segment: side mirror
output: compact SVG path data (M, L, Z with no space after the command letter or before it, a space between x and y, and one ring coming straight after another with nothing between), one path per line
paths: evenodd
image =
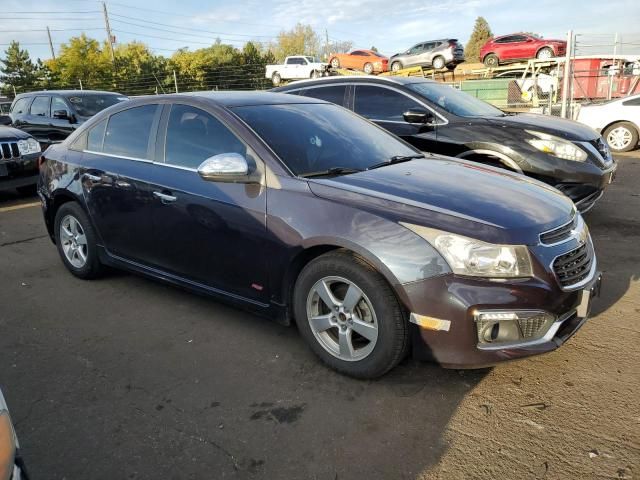
M0 115L0 125L2 125L7 126L12 124L12 120L10 116L8 115Z
M403 118L407 123L416 124L423 124L431 123L434 119L434 115L429 111L418 109L411 109L403 113Z
M237 153L224 153L210 157L203 162L197 169L198 173L203 179L211 181L232 182L244 182L248 180L249 170L249 166L247 160L244 156Z
M69 119L69 115L67 111L65 110L54 110L53 113L53 118L62 119Z

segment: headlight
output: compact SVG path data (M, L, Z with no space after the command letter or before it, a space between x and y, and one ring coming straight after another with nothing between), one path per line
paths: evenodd
M41 148L39 142L33 138L30 138L26 140L18 140L18 147L21 155L26 155L41 152Z
M16 447L15 438L9 416L7 411L0 409L0 480L9 480L12 475L14 467L14 459Z
M585 161L587 157L587 153L582 149L571 142L552 135L536 131L526 130L527 133L536 137L531 139L525 139L528 143L537 149L543 152L563 159L575 161Z
M402 225L413 231L429 242L445 259L454 273L462 275L489 278L501 278L528 277L532 276L532 268L528 248L522 245L498 245L426 227L401 222Z

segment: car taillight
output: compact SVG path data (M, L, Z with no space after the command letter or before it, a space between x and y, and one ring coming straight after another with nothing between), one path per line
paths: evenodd
M382 59L382 63L385 64L389 63L388 62L388 59Z
M457 47L458 43L457 41L451 40L449 42L449 46L455 48Z

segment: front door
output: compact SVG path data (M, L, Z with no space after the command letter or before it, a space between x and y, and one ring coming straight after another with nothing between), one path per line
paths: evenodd
M50 130L48 135L51 142L56 143L63 141L65 139L74 131L75 127L72 121L72 113L70 108L62 97L57 96L53 96L51 102L51 114L49 120ZM67 116L66 118L59 118L55 116L56 112L62 112L62 111L66 112Z
M146 179L151 172L160 108L156 105L144 105L121 111L98 123L88 131L87 144L83 156L84 171L82 181L85 199L102 243L109 254L122 259L151 266L154 259L152 254L154 243L151 218L152 198Z
M423 151L434 152L437 144L435 126L408 123L404 119L403 114L410 109L428 110L425 106L401 92L386 86L368 85L359 85L355 86L354 112L374 122Z
M203 161L212 156L224 153L238 153L259 162L247 147L217 118L204 110L185 104L165 106L166 126L166 138L158 143L165 147L153 169L151 190L153 197L152 215L157 263L166 272L218 291L265 303L268 298L266 259L264 253L266 229L266 190L262 185L208 181L201 178L196 170Z

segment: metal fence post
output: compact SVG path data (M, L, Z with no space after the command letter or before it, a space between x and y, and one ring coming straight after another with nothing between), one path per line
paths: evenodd
M617 76L617 71L619 66L617 62L617 48L619 40L618 37L618 33L616 33L614 39L613 56L612 61L612 66L610 69L608 77L609 88L608 89L607 100L611 100L612 96L614 80L614 77Z
M570 98L569 95L571 70L571 53L573 46L573 31L569 30L567 34L567 45L566 49L564 71L562 96L561 115L562 118L567 118L567 104Z
M177 78L175 70L173 70L174 83L175 87L175 93L179 93L178 91L178 87Z

